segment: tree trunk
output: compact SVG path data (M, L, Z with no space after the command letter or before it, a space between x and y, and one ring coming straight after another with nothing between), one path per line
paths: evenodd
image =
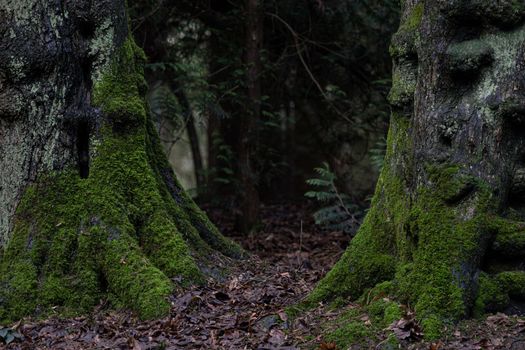
M180 187L162 151L143 99L146 87L143 75L144 54L129 35L125 1L94 0L74 1L0 0L0 247L0 321L4 322L32 314L46 315L57 305L65 313L87 312L105 295L116 307L131 307L144 319L166 314L169 310L168 296L173 288L170 278L179 276L184 284L204 281L203 273L198 266L213 264L215 250L236 258L242 255L241 249L223 237Z
M199 139L195 123L195 119L192 107L184 90L176 80L174 77L171 83L171 88L181 107L185 124L186 130L187 131L193 159L195 177L197 186L198 189L203 190L206 185L206 180L204 174L204 167L200 147Z
M260 120L261 108L261 83L260 79L262 67L260 58L262 46L263 27L262 12L262 0L246 0L246 42L245 55L246 75L247 92L248 104L245 115L241 115L239 119L238 161L239 177L241 188L240 199L239 203L241 212L237 219L237 228L242 232L248 233L254 229L259 219L259 195L256 186L256 181L254 168L252 162L254 147L254 142L257 138L256 132L257 124Z
M436 1L406 0L403 5L403 17L398 33L394 36L391 51L394 61L393 85L390 97L392 108L387 155L370 210L361 228L342 258L310 295L309 301L314 302L337 296L357 298L369 288L386 288L393 297L414 307L428 337L438 337L444 324L484 312L505 309L514 299L525 298L525 200L524 193L525 155L524 151L525 103L524 88L525 60L525 4L512 1Z

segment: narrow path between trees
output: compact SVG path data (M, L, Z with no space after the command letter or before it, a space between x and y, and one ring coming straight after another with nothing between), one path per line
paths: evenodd
M321 307L290 321L283 309L300 301L339 258L350 238L338 232L325 232L314 225L308 208L290 203L263 207L263 224L258 234L243 238L232 232L231 213L215 209L208 210L212 219L226 235L230 235L253 254L249 260L238 262L225 261L230 264L231 274L221 281L212 281L205 287L195 287L177 292L173 296L171 315L164 319L141 323L129 313L107 311L103 302L92 316L69 319L52 318L37 322L25 319L16 326L17 331L24 336L24 340L11 343L6 349L131 349L135 350L158 349L279 349L283 350L302 349L336 350L335 345L323 339L327 329L319 325L337 317L340 313ZM467 323L458 328L449 339L432 344L422 342L414 325L408 319L392 328L400 338L402 349L525 349L525 320L503 315L494 315L483 321ZM388 330L366 346L355 346L350 349L384 348L376 341L386 337ZM371 321L364 313L361 320L366 325ZM360 308L355 303L345 308Z
M303 209L289 204L269 206L263 209L264 223L259 234L241 238L231 231L230 213L209 209L210 215L224 233L231 235L253 254L250 259L238 262L227 261L232 273L222 281L212 281L205 287L195 287L173 294L171 315L167 318L149 322L139 322L130 313L106 311L104 303L92 316L69 319L51 318L41 322L23 321L16 328L25 338L23 342L14 342L7 348L15 349L190 349L298 349L297 344L312 340L309 324L305 321L292 331L284 311L285 307L300 301L339 258L348 242L348 237L339 233L326 233L319 230L313 223L309 213Z

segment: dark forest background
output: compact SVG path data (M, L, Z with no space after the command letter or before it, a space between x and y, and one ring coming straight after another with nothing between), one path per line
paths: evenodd
M391 60L388 53L390 39L398 24L398 1L358 0L261 0L239 1L233 0L207 1L141 0L131 4L131 25L136 41L145 50L149 60L146 71L149 86L148 101L167 154L184 186L202 203L220 204L235 213L237 231L248 232L257 228L260 203L305 199L304 194L321 201L318 220L340 224L346 230L366 205L375 184L384 151L389 113L387 100L391 76Z

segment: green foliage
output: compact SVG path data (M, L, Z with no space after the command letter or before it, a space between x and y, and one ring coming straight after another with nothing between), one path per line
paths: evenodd
M233 152L230 146L225 143L221 136L219 132L214 132L212 135L212 139L213 147L217 153L216 157L217 163L215 166L209 168L207 176L213 180L216 184L221 185L236 185L237 183L236 177L234 175L234 157Z
M175 56L174 61L148 63L145 67L147 72L153 74L154 76L159 75L161 84L153 87L151 92L154 92L158 87L167 85L176 80L178 86L183 88L189 99L193 110L197 116L201 116L216 103L216 99L208 80L208 69L203 50L197 50L191 54L182 55L177 51L172 51Z
M397 0L322 1L317 4L301 0L284 1L272 0L263 2L261 10L264 42L259 51L261 63L258 75L261 82L261 97L259 101L252 101L247 95L247 72L250 67L244 61L245 39L246 14L242 6L229 2L214 3L184 0L162 7L161 1L141 1L131 4L132 26L140 39L136 42L155 43L146 47L154 50L160 46L161 50L153 55L158 61L146 65L154 80L165 80L167 71L172 71L187 94L196 115L204 124L208 116L215 118L212 126L225 133L223 140L231 149L236 150L235 140L241 137L249 137L252 175L260 191L275 191L276 184L283 189L283 177L293 174L294 178L308 174L311 165L293 161L307 154L317 162L324 158L326 154L334 154L346 164L347 149L355 150L354 143L371 144L386 131L388 106L386 99L389 87L385 83L390 75L390 60L387 50L390 35L398 24L399 4ZM252 109L247 107L251 102L260 103L261 111L250 135L235 135L240 120L251 117ZM169 94L158 94L160 100L151 102L154 111L164 110L169 117L177 117L173 126L177 130L181 125ZM218 165L208 171L211 180L214 173L221 173L217 182L223 183L228 191L232 190L233 178L239 174L227 175L228 169L237 169L226 165ZM351 189L357 197L364 197L363 187L369 188L374 180ZM340 178L354 175L338 167L333 169ZM222 152L212 149L210 153L211 157ZM211 159L210 164L222 163L222 160ZM368 167L368 158L364 157L363 163Z
M319 177L309 179L305 182L314 189L305 193L306 197L313 199L320 203L323 207L318 210L313 214L316 224L331 230L341 230L347 233L354 233L357 229L360 223L358 217L361 213L358 206L354 204L349 196L339 192L336 183L336 176L331 170L327 162L315 169Z
M369 154L372 165L379 171L381 171L383 167L386 153L387 143L385 138L382 138L370 149Z
M158 85L151 89L148 95L148 101L152 115L157 122L157 123L161 123L164 119L172 123L176 129L180 129L184 127L184 122L181 113L181 109L175 96L169 87L165 85Z
M207 154L202 154L202 148L194 146L202 146L208 117L216 104L216 98L208 81L208 73L207 50L203 42L209 35L200 22L193 19L181 19L176 16L175 21L179 21L177 30L169 33L164 44L165 53L159 61L150 63L145 66L149 80L153 82L147 95L147 99L150 110L162 139L162 143L166 154L170 156L174 146L178 145L187 148L185 144L190 144L193 152L198 148L201 152L200 159L205 160ZM197 167L196 180L198 185L204 185L205 172L200 166L205 166L205 162ZM199 194L206 190L205 188L194 188L195 194ZM191 134L185 133L191 127ZM196 130L197 136L192 132Z

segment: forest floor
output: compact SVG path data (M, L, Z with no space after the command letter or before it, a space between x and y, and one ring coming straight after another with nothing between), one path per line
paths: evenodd
M158 349L261 349L310 349L333 350L337 348L328 335L337 326L334 322L343 311L350 309L357 310L358 322L362 322L362 327L373 329L373 320L359 304L349 304L338 310L332 310L322 304L314 310L291 319L285 312L286 307L297 303L312 290L316 283L340 257L349 241L348 236L338 232L325 232L314 225L309 207L291 204L277 204L263 207L263 223L256 235L241 238L232 231L231 212L209 208L209 214L222 231L243 245L252 255L250 259L239 262L230 262L231 274L222 281L210 281L206 287L195 287L174 293L170 316L160 320L141 322L127 312L108 311L103 303L91 316L68 319L53 318L38 321L24 320L11 327L24 338L17 339L4 349L130 349L135 350ZM401 349L525 349L525 319L501 314L489 316L485 319L463 323L446 339L435 343L426 343L421 340L421 332L408 313L407 317L384 329L370 333L349 349L387 349L385 341L393 332L399 340Z

